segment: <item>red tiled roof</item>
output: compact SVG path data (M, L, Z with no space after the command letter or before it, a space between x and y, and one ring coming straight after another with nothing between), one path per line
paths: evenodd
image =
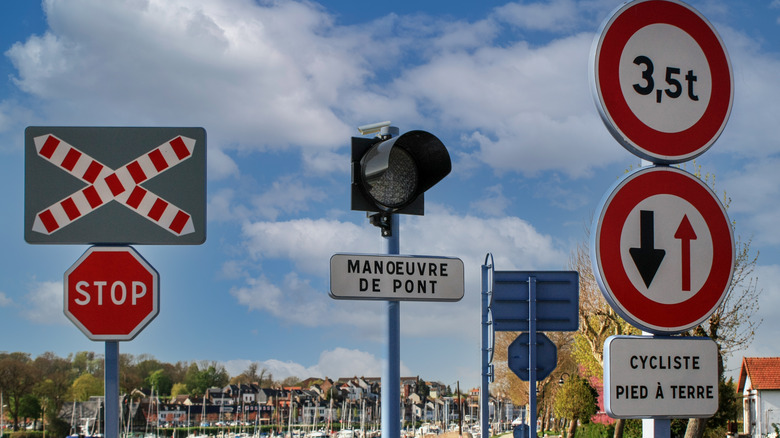
M748 389L767 390L780 389L780 357L763 357L761 358L743 358L739 380L739 392L743 390L746 383L746 377L750 377L751 387Z

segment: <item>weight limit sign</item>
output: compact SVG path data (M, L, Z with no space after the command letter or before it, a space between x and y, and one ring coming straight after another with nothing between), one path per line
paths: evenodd
M722 40L710 23L694 9L684 3L673 0L639 0L622 6L604 23L593 44L590 71L593 96L600 115L611 134L628 150L641 158L660 164L672 164L691 160L706 151L720 136L730 115L733 99L733 76L730 61Z

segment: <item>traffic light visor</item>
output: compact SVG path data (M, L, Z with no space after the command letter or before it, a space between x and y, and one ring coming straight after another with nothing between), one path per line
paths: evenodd
M363 202L356 198L353 189L353 209L393 212L413 214L422 214L422 204L414 208L410 207L427 190L444 178L451 170L451 160L446 148L438 138L426 131L411 131L402 135L385 140L375 140L366 146L355 146L355 140L362 140L357 143L364 145L367 140L353 138L353 186L358 185L360 191L372 207L367 209Z

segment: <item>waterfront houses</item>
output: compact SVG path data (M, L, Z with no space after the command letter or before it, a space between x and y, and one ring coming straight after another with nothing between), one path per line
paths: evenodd
M311 378L294 387L261 387L257 384L233 384L220 388L209 388L203 396L185 395L162 397L142 389L132 391L130 395L122 397L121 429L128 432L149 433L152 428L172 427L274 426L281 432L283 428L307 426L332 430L349 429L378 429L380 424L381 405L381 379L376 377L351 377L334 380ZM458 421L461 409L469 417L474 418L474 408L477 404L473 397L453 397L446 386L438 382L424 381L416 377L401 378L402 420L411 426L421 422L438 423L445 427ZM91 435L102 429L103 397L92 397L89 401L69 403L61 409L60 417L71 424L71 434Z

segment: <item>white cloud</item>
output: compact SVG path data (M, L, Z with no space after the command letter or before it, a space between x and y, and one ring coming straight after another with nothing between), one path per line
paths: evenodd
M561 169L575 177L589 175L592 169L621 157L595 111L588 85L588 55L593 38L593 34L580 34L558 40L542 47L534 48L525 43L517 43L508 47L485 47L472 52L444 53L434 57L428 63L409 70L394 84L402 95L417 96L420 106L432 109L444 126L458 126L471 133L469 140L479 148L478 157L492 168L502 171L516 171L532 175L544 170Z
M4 292L0 292L0 307L6 307L12 304L13 304L13 300L7 296Z
M306 211L308 202L312 200L321 200L325 197L325 193L318 188L306 185L296 176L285 176L273 182L272 186L265 192L253 198L252 203L259 216L266 219L276 220L280 214L291 214Z
M103 2L92 0L47 0L44 5L50 28L43 36L32 36L27 41L15 44L7 53L19 73L14 81L23 90L41 99L50 112L69 125L89 120L91 124L136 124L141 123L219 126L214 132L217 142L245 148L298 146L320 148L333 148L352 131L335 115L333 108L344 91L360 85L368 73L363 55L365 38L334 27L328 14L312 3L284 2L262 5L244 0L196 1Z
M272 375L275 380L282 380L288 377L296 377L302 379L311 377L322 378L328 377L335 380L341 377L381 377L383 360L369 353L358 350L338 347L331 350L322 351L316 364L308 366L291 361L285 361L273 359L254 361L244 359L228 361L224 364L227 371L232 376L242 373L253 362L258 364L260 369L265 369ZM401 362L400 371L402 375L410 375L410 370Z
M497 18L524 29L562 32L573 29L579 22L581 12L573 0L554 0L545 2L526 3L522 1L509 3L495 9L494 14Z
M501 184L486 188L485 195L477 201L473 201L470 206L470 210L489 216L497 217L500 216L505 215L506 210L511 204L511 200L504 196Z
M381 240L378 229L371 226L359 227L353 224L329 220L300 219L282 222L255 222L244 226L246 250L254 260L262 262L264 274L254 276L248 272L241 271L246 279L244 284L231 290L231 294L247 309L267 312L289 323L311 326L344 325L357 328L361 337L374 339L381 335L376 322L384 317L377 307L365 302L333 300L327 294L327 280L329 273L329 258L336 253L379 253ZM462 338L475 340L477 335L461 322L478 317L479 295L473 292L480 290L479 268L488 252L494 253L497 266L505 269L564 269L568 258L568 248L561 248L551 237L538 233L528 222L516 217L492 218L484 219L472 216L459 217L434 204L429 204L424 217L402 216L400 241L402 254L459 257L466 267L465 287L468 292L461 302L442 305L435 303L419 303L406 307L402 315L404 336L417 337L449 336L459 332ZM282 275L281 280L271 280L270 275L280 276L279 268L270 268L275 260L288 260L295 270ZM241 270L231 263L227 271L235 274ZM421 322L425 324L425 332L416 329Z
M25 297L27 302L25 309L21 312L25 318L37 323L48 324L68 324L69 322L63 313L63 286L62 282L47 281L49 282L36 282L31 285L28 292Z

